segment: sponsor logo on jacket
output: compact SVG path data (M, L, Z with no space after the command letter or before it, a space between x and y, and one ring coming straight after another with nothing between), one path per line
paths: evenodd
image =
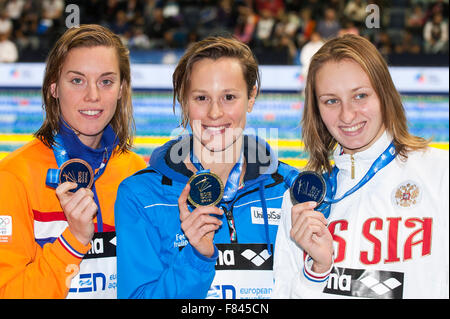
M378 298L401 299L403 295L404 274L400 272L385 271L361 269L354 269L334 267L334 268L330 276L324 289L324 293L358 297L373 298Z

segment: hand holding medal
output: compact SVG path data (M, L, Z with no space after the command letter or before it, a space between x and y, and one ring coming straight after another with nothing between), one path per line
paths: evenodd
M187 183L178 200L178 204L180 215L181 227L186 237L190 243L198 252L207 257L211 257L214 252L214 247L213 240L215 231L223 224L218 218L210 215L222 215L224 212L214 205L211 201L214 197L206 201L211 203L208 205L199 205L191 212L189 211L187 203L188 197L190 197L191 184Z
M56 189L56 193L67 220L71 232L82 244L87 245L92 238L95 230L93 219L97 213L98 208L94 200L94 195L91 189L93 183L94 177L92 169L88 163L80 159L72 159L62 164L60 168L59 181L59 185Z
M323 177L319 174L312 171L305 171L298 174L291 174L286 182L290 185L290 194L293 205L291 212L291 227L290 236L314 261L313 268L315 272L320 273L324 272L331 267L333 253L332 236L327 227L327 221L323 213L318 214L315 209L323 203L327 190L326 183Z

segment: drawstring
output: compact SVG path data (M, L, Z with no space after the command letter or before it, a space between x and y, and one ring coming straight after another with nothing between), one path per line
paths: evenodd
M270 238L269 234L269 230L268 215L266 201L264 193L264 183L265 182L261 181L259 189L263 213L264 225L265 229L266 239L268 254L272 255Z

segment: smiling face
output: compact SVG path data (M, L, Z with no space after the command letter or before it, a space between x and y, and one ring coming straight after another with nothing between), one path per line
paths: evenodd
M256 87L253 89L250 98L248 95L247 86L239 60L235 58L222 57L216 60L205 58L198 61L193 65L187 95L187 112L194 137L200 140L203 147L213 152L220 152L226 150L240 139L246 124L246 113L251 111L255 101Z
M326 62L317 72L315 82L317 102L322 120L330 133L338 142L343 147L344 153L353 154L367 149L381 136L385 129L381 109L380 101L367 75L361 67L355 62L349 59L345 59L338 62L332 61Z
M51 90L53 97L59 99L62 117L77 133L81 141L86 145L95 148L98 146L104 129L109 124L115 113L118 100L121 96L120 72L117 54L113 47L99 46L92 47L81 47L72 49L69 51L62 67L60 76L57 82L51 84Z

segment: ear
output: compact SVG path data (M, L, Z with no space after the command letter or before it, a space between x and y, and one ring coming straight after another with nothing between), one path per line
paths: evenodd
M256 84L252 89L249 98L247 111L248 113L252 112L253 107L255 103L257 91Z
M50 91L52 96L56 99L58 98L57 89L56 83L52 83L50 86Z
M119 100L123 97L122 96L123 82L124 84L123 80L120 86L118 97L118 101Z

